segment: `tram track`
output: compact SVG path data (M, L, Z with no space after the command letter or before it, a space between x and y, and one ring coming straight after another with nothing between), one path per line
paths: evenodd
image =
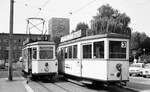
M130 88L124 87L124 86L122 87L114 85L110 86L96 86L89 84L82 84L78 82L71 81L69 80L70 81L60 82L53 83L47 82L47 83L40 81L35 81L37 82L31 81L32 84L32 82L36 83L45 90L47 90L43 92L138 92L137 90Z
M49 83L51 82L46 83L39 81L38 82L34 82L38 84L42 87L48 91L46 92L71 92L69 88L68 90L67 87L62 86L56 83Z
M47 82L47 83L41 81L35 82L33 83L36 83L42 87L47 91L45 92L91 92L91 90L86 88L87 87L83 85L85 84L81 85L80 83L76 83L72 81L61 81L54 83ZM98 92L100 91L95 91Z
M40 85L42 87L48 91L46 92L56 92L52 90L45 85L44 82L38 81L34 81L30 80L30 82L28 79L28 83L32 83L33 82ZM59 88L63 90L63 92L69 92L71 91L55 83L51 83L51 84L48 85L54 85ZM27 76L26 75L17 73L18 75L24 77L22 78L27 79ZM49 81L48 83L50 83Z
M130 92L138 92L137 90L129 87L124 86L122 87L116 85L108 86L96 86L89 84L85 84L79 81L74 80L70 79L66 79L68 80L63 81L65 80L59 80L54 83L50 83L52 82L50 81L43 82L43 80L34 81L30 80L28 85L35 91L33 92L41 92L36 90L38 89L44 89L44 92L127 92L125 91ZM19 74L18 74L18 75L22 76ZM25 75L24 77L26 78ZM78 91L79 90L81 91Z
M56 87L62 90L64 91L62 92L69 92L71 91L55 83L53 83L49 84L49 85L53 86L51 85L55 86L56 89ZM52 90L47 87L47 86L40 82L37 83L39 84L44 88L48 90L48 92L56 92Z

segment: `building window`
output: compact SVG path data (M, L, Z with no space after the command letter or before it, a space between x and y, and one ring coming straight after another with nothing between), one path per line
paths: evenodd
M14 50L18 49L16 48L18 47L14 46Z
M125 41L110 41L109 44L109 57L112 58L126 58L126 50L127 42Z
M9 40L8 39L4 39L4 43L7 44L9 43Z
M92 58L92 45L90 44L88 45L83 45L83 58Z
M14 40L14 43L17 43L17 40Z
M18 42L20 43L21 41L19 38Z
M94 42L93 46L94 44L94 58L104 58L104 41L100 41L102 42Z
M5 50L9 50L9 46L5 48L7 49Z
M18 49L21 50L22 48L22 46L18 46Z
M7 59L8 59L9 55L9 50L5 50L4 53L4 58Z

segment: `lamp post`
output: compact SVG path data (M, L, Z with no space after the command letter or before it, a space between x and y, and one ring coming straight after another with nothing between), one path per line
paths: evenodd
M8 73L8 80L10 80L11 82L12 78L12 71L13 73L12 66L12 58L13 60L12 54L12 50L13 44L12 46L13 34L13 20L14 6L14 0L10 0L10 20L9 33L10 31L9 36L9 60Z

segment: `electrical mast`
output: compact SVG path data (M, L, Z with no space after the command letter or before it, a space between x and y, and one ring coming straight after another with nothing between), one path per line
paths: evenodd
M10 0L10 23L9 32L10 30L9 37L9 60L8 73L8 80L12 81L13 78L12 77L13 72L12 74L13 71L12 68L12 62L13 58L12 53L13 55L12 50L13 44L12 46L13 42L12 44L13 38L13 21L14 7L14 0Z

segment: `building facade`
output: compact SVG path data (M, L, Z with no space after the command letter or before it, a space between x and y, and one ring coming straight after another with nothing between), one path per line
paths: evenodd
M70 23L68 18L52 18L49 20L48 29L48 34L50 34L52 38L56 36L60 37L65 35L69 34L70 27Z
M13 60L14 62L19 60L20 56L22 55L22 51L23 43L26 39L30 37L31 39L36 40L40 40L41 39L41 35L37 34L31 34L33 35L25 34L13 34L13 43L12 41L13 45ZM0 60L5 60L5 62L8 62L9 50L9 34L7 33L0 33Z

